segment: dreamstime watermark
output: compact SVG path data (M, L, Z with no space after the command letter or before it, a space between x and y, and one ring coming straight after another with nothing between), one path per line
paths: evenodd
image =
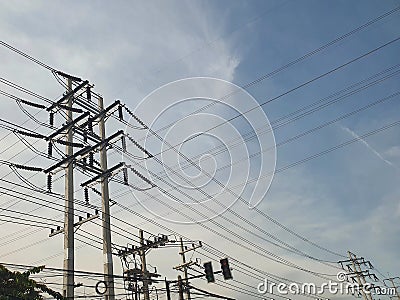
M293 295L307 294L315 296L318 299L325 299L320 296L328 294L331 295L359 295L363 294L382 295L387 295L391 296L396 295L396 290L392 288L377 286L371 283L366 283L362 285L355 282L348 282L348 275L344 272L339 272L337 275L337 281L330 280L318 285L314 283L292 283L288 284L284 283L277 283L269 281L266 279L258 284L257 289L258 293L265 295L266 294Z
M249 208L253 208L260 203L269 189L273 178L276 162L276 145L271 125L262 107L248 92L234 84L220 79L200 77L179 80L165 85L157 89L144 98L132 111L125 133L152 154L150 158L140 160L141 152L132 145L128 152L136 151L135 156L123 154L125 164L131 166L149 181L143 182L134 174L136 181L131 187L131 192L140 204L154 215L173 222L184 223L196 223L212 219L226 211L240 198Z

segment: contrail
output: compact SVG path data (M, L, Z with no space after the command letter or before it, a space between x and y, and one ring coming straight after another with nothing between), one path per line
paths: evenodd
M353 131L346 127L342 126L340 127L347 132L355 138L356 138L360 141L371 151L379 158L390 166L395 167L395 165L393 165L393 163L384 158L381 154L368 144L364 139L360 138L360 136Z

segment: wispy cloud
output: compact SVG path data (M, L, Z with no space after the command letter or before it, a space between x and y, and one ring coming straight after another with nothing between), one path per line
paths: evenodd
M393 164L393 163L386 159L376 150L366 141L363 139L356 133L350 129L344 126L341 126L341 128L355 138L359 139L360 142L368 149L373 153L380 159L387 164L395 168L397 167Z

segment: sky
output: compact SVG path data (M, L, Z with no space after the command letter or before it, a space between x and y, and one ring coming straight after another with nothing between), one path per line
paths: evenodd
M178 144L177 150L193 160L193 165L172 150L160 157L161 164L152 159L130 162L159 186L143 192L126 189L114 183L110 185L111 197L121 204L175 232L196 241L200 240L235 259L261 271L255 278L243 274L240 264L233 267L234 282L223 282L251 291L250 295L201 280L193 281L193 285L221 294L242 299L257 299L257 286L268 273L300 282L321 282L325 279L271 260L275 255L305 269L334 278L338 261L346 259L347 251L369 260L375 268L371 271L381 278L399 276L400 216L399 184L400 149L398 125L370 136L363 135L399 120L398 69L400 10L293 64L288 64L398 6L398 1L184 1L166 1L60 2L35 1L2 2L0 12L0 39L56 69L89 80L108 105L118 98L156 131L166 126L157 137L145 130L128 128L111 119L107 134L123 129L154 154ZM62 268L63 246L61 234L48 239L48 229L0 222L0 262L44 265ZM1 46L1 77L25 87L53 100L59 99L64 90L49 71ZM36 154L29 150L20 153L26 146L7 130L1 129L2 149L0 160L49 166L50 160L32 157ZM168 278L175 278L179 274L171 267L180 263L177 248L151 250L147 262ZM2 95L0 118L48 135L50 129L27 119L14 102ZM102 251L76 241L76 269L98 272L102 270ZM62 222L62 212L28 203L3 194L0 198L0 207L29 212ZM157 234L166 231L119 207L113 205L111 212L126 222ZM126 236L113 235L113 241L120 246L133 242L125 237L138 232L121 221L113 220L113 228ZM275 246L269 234L309 256L299 255ZM19 180L4 163L0 168L0 179ZM43 102L1 84L0 89L42 104ZM87 223L81 229L100 237L102 232L96 224ZM109 166L128 159L110 150ZM230 93L234 94L198 114L191 113ZM266 215L315 244L308 243L267 219ZM182 201L193 201L188 207L165 195L166 190ZM46 176L39 174L31 180L37 185L44 185ZM207 261L206 251L196 250L192 257ZM63 180L54 183L54 190L63 193ZM120 260L114 257L115 273L121 274ZM38 112L37 119L47 123L48 113ZM170 206L148 199L152 195L161 198ZM357 141L332 151L328 150L353 139ZM193 202L204 200L205 195L212 195L211 200L200 205ZM213 257L214 268L219 268L219 254ZM77 175L74 186L78 189L83 176ZM146 187L137 177L132 176L133 183ZM46 143L38 143L38 149L46 150ZM249 207L248 202L258 203L255 210ZM235 138L243 142L234 147ZM298 294L290 299L305 299ZM333 294L330 298L348 299ZM206 131L195 139L190 136ZM13 188L3 181L0 186ZM89 285L84 292L93 293ZM238 111L247 113L236 118ZM83 200L82 190L76 196ZM160 173L165 182L154 175ZM17 215L3 210L2 214ZM27 178L33 174L20 173ZM199 77L192 82L185 79Z

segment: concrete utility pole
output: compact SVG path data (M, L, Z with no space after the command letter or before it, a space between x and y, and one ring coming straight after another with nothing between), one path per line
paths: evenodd
M109 195L108 176L103 176L101 182L102 206L102 221L103 243L103 247L104 279L107 283L107 291L105 295L105 300L114 300L115 298L113 277L113 263L111 243L111 231L110 218ZM104 172L108 170L107 161L107 143L104 143L100 149L100 166L102 171ZM99 133L102 142L106 139L105 126L105 114L101 114L99 120ZM103 112L104 108L103 98L99 96L98 103L100 113Z
M180 254L182 258L182 263L184 275L184 277L186 288L186 294L187 300L190 300L190 293L188 277L188 273L187 271L188 267L186 263L185 253L183 244L183 240L181 236L180 241L180 250L181 250Z
M201 241L198 242L198 246L193 243L191 248L184 247L183 240L184 239L180 238L180 250L179 255L181 255L182 261L180 265L173 267L173 269L181 271L184 273L184 279L183 277L185 287L186 299L189 300L191 299L189 285L188 273L187 271L191 265L193 265L197 263L192 261L191 260L187 262L186 260L185 253L187 252L196 250L198 248L202 247L202 245Z
M179 300L184 300L183 293L182 279L180 275L178 275L178 286L179 296Z
M166 292L166 294L167 300L171 300L170 289L170 283L165 277Z
M148 272L146 266L145 247L143 232L143 230L139 230L139 234L141 250L140 249L141 267L143 279L143 288L144 300L150 300L149 292L148 277Z
M73 169L73 161L70 161L65 169L65 205L64 228L64 265L63 288L63 295L68 299L74 299L74 192ZM73 125L67 129L66 140L66 156L69 157L73 155L73 146L70 144L73 143ZM73 114L71 110L67 109L66 112L66 120L68 124L73 121ZM67 80L67 93L72 92L72 81L69 77ZM73 101L73 97L71 94L67 100L67 107L71 109Z

